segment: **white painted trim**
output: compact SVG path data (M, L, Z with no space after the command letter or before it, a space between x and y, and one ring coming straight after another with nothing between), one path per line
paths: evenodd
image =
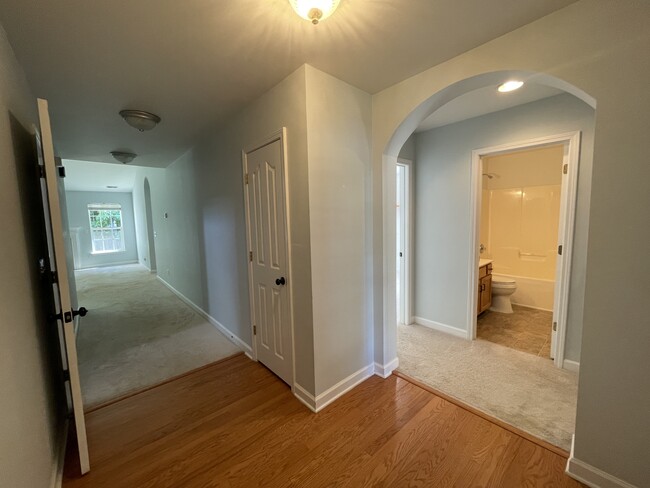
M316 413L316 402L315 397L300 385L294 381L293 390L294 396L306 406L313 412Z
M294 277L292 265L291 236L291 217L288 162L287 128L283 127L265 138L250 146L244 148L241 153L242 161L242 181L244 194L246 238L246 255L251 251L250 211L249 202L248 186L245 182L245 176L247 172L247 154L279 140L282 148L281 153L284 177L283 179L285 226L285 250L287 263L288 289L288 305L291 336L292 364L292 391L296 382L296 361L293 299L294 295ZM255 315L253 296L253 271L252 264L249 260L248 265L249 308L251 320L251 326L252 348L250 354L251 359L258 361L257 344L253 330L254 323L252 319Z
M477 339L477 293L473 292L476 288L474 284L478 282L478 269L480 237L479 232L481 213L481 192L482 156L507 153L515 150L538 147L561 143L568 144L568 152L564 162L568 164L567 178L562 178L560 221L558 240L563 246L563 253L558 263L555 281L554 320L558 323L557 342L553 354L555 367L563 368L564 360L569 287L570 283L571 260L573 248L573 232L577 200L577 180L581 131L575 131L483 148L472 151L470 210L471 216L470 242L475 243L470 247L469 262L474 262L474 266L470 267L468 279L468 290L470 290L470 307L468 311L468 324L467 339Z
M384 365L382 365L376 362L374 364L374 374L381 377L385 379L392 375L393 371L398 368L399 364L399 359L396 357L391 361Z
M50 485L51 488L61 488L62 484L67 444L69 428L69 420L65 419L59 438L56 455L54 468Z
M414 241L414 223L413 219L414 199L414 180L413 161L402 158L397 158L397 164L405 168L404 175L406 182L407 189L406 202L406 207L404 211L405 219L405 241L406 239L404 266L403 294L404 308L400 318L406 325L413 316L413 296L412 292L414 284L413 282L414 270L414 254L415 250Z
M447 334L466 339L467 335L466 331L455 327L444 324L419 317L415 316L415 323L418 325L424 326Z
M580 363L572 360L565 359L564 358L562 367L563 369L577 373L579 373Z
M221 333L234 344L239 347L250 357L252 348L242 340L204 310L180 292L158 275L157 274L157 279L178 297L182 301L216 328Z
M302 387L294 382L294 395L311 410L317 413L343 395L374 374L375 370L375 363L364 367L345 378L319 395L315 397L308 392Z
M636 486L607 473L583 461L576 459L574 453L575 436L572 441L570 456L567 462L566 470L565 471L567 475L576 480L587 485L592 488L637 488Z

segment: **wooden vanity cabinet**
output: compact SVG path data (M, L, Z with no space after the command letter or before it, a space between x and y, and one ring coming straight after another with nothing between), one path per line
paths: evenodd
M477 315L488 309L491 305L491 296L492 274L492 263L479 267L478 299L477 301L478 305Z

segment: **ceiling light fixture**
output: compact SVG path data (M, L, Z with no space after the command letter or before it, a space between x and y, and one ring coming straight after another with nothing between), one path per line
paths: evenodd
M137 155L133 153L120 151L112 151L110 154L118 161L124 164L125 164L129 163L133 161Z
M289 2L298 15L303 18L310 21L315 25L329 17L337 8L340 0L289 0Z
M151 130L161 121L160 117L154 114L145 111L137 110L123 110L118 113L128 124L142 132L146 130Z
M515 80L511 80L499 85L498 90L499 92L504 93L513 91L519 89L524 83L523 81Z

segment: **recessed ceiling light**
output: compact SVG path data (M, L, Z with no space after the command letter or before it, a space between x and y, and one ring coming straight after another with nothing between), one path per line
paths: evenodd
M118 187L119 186L111 185L107 185L106 188L111 189L117 189Z
M137 110L123 110L118 113L128 124L142 132L153 129L162 120L159 116L145 111Z
M515 80L510 80L498 86L498 91L503 93L508 92L510 92L519 89L524 83L523 81Z
M124 164L125 164L129 163L133 161L137 155L133 153L120 151L112 151L110 154L118 161Z
M340 0L289 0L289 2L298 15L303 18L310 21L315 25L329 17L337 8Z

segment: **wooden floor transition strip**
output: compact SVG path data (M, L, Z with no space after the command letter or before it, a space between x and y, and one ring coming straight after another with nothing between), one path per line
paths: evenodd
M567 459L569 456L569 452L508 423L499 419L480 410L458 399L432 387L416 379L397 370L394 370L393 374L454 404L461 408L521 437L539 446Z

